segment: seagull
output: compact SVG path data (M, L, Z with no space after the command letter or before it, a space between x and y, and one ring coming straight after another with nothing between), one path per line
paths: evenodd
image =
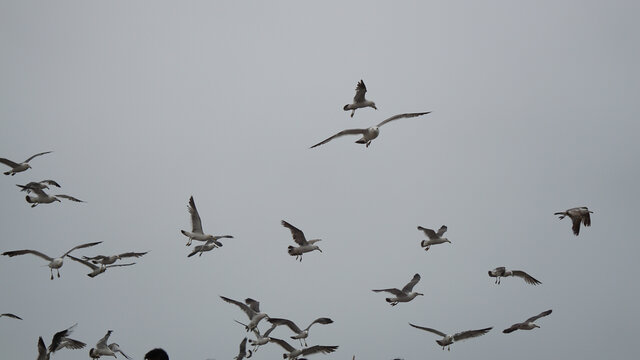
M146 353L144 359L147 360L169 360L169 356L168 355L163 349L159 348L155 348Z
M250 346L254 346L253 350L254 354L258 350L260 346L267 344L270 340L269 335L277 326L278 325L274 324L263 334L262 335L257 327L256 327L252 330L256 336L256 340L253 340L249 339ZM236 320L238 323L246 327L248 326Z
M103 241L95 242L79 245L69 250L61 256L56 258L52 258L38 251L34 250L30 250L26 249L24 250L8 251L1 254L10 257L27 254L32 254L40 257L48 261L49 261L48 267L50 268L51 276L51 280L53 280L53 269L57 269L57 276L60 277L59 268L61 268L63 264L64 257L69 255L73 251L77 249L90 247L101 243Z
M103 356L112 356L116 358L115 352L106 344L110 336L113 331L112 330L108 330L105 336L96 343L95 348L90 348L89 354L92 359L97 359Z
M418 226L417 229L423 231L427 236L430 240L423 240L420 245L427 251L430 249L431 245L441 244L446 242L451 243L447 238L443 238L442 236L447 230L447 226L444 225L443 224L436 234L435 230L425 228L421 226Z
M61 187L56 181L52 180L43 180L39 182L30 182L25 185L21 185L17 184L15 185L21 188L20 192L21 191L25 191L29 193L34 189L42 190L47 189L49 189L49 185L55 186L59 188Z
M18 316L11 313L2 313L4 314L0 314L0 317L4 317L3 316L12 318L20 320L24 320L22 318Z
M247 338L245 337L241 342L239 346L239 351L238 355L233 359L237 360L241 360L244 358L249 358L253 355L252 354L251 350L248 351L248 356L247 353L246 348Z
M249 324L245 326L246 331L250 331L257 327L258 323L264 318L268 318L268 314L260 312L259 306L259 302L253 299L249 298L245 299L245 303L244 304L238 301L222 296L220 296L224 301L233 304L237 306L246 313L250 320Z
M201 245L195 246L193 251L187 256L190 257L200 252L199 256L200 256L205 252L213 250L215 248L221 247L222 245L223 244L216 240L218 240L222 238L233 238L233 236L227 235L223 236L215 236L211 239L206 241L205 244Z
M322 324L330 324L334 321L326 317L322 317L316 319L308 325L305 329L301 330L296 324L289 320L281 318L271 318L267 320L274 325L284 325L290 328L296 335L290 337L293 339L299 339L301 344L302 345L307 346L306 339L308 336L310 327L315 323ZM304 339L304 344L302 343Z
M50 345L47 349L41 336L38 340L38 355L37 360L49 360L51 354L63 348L76 349L82 349L86 344L77 340L67 338L72 332L77 324L75 324L68 329L57 332L53 337Z
M106 265L102 264L98 265L95 265L88 261L81 259L75 257L69 254L68 257L75 261L83 264L90 268L92 272L86 275L92 278L100 274L105 272L107 268L115 267L128 266L136 264L137 263L116 264Z
M419 274L415 274L410 282L405 285L401 290L395 288L372 290L374 292L388 292L396 296L394 297L386 298L386 300L391 306L395 306L400 302L408 302L414 299L416 296L421 295L423 296L424 294L412 291L414 286L419 282L421 278Z
M485 329L471 330L465 331L453 334L454 335L448 335L437 330L430 328L418 326L413 324L409 323L410 326L423 330L428 331L443 337L443 339L435 340L443 349L443 351L446 346L450 352L450 345L455 342L483 335L490 331L494 327L483 328Z
M525 272L520 270L508 270L504 267L498 267L494 269L487 272L490 277L496 277L495 284L500 284L500 278L505 277L514 276L522 278L525 282L532 285L537 285L542 283Z
M321 241L321 239L306 240L303 232L297 228L282 219L281 224L290 230L294 241L299 245L301 245L297 247L291 246L288 247L288 253L292 256L296 256L296 260L302 261L302 254L316 250L323 252L315 243Z
M270 341L276 343L286 350L288 353L283 354L284 359L294 360L301 356L306 355L310 355L316 353L321 353L325 354L334 352L339 346L325 346L317 345L300 349L296 349L289 344L285 341L280 339L275 338L271 338Z
M61 202L60 198L67 199L76 202L84 202L84 201L71 196L62 194L52 195L47 194L41 189L34 188L30 188L31 192L35 193L36 197L27 195L25 198L27 202L32 204L31 206L32 208L40 204L45 204L52 203L56 201Z
M352 110L351 115L349 116L353 117L356 109L360 108L371 107L377 110L374 102L365 99L365 94L367 90L363 80L360 80L357 85L356 89L356 93L353 99L353 104L348 104L343 107L343 110L347 111Z
M148 253L149 252L143 252L139 253L133 252L127 252L122 254L106 256L102 255L98 255L93 257L89 257L83 256L83 259L90 261L94 264L98 264L109 265L120 259L130 257L134 257L138 258Z
M560 215L558 219L564 219L565 216L569 216L573 224L572 228L573 232L577 237L579 235L580 227L580 223L582 222L584 226L591 227L591 222L590 215L594 211L589 211L587 207L575 207L567 210L563 212L557 212L553 215Z
M201 220L194 201L193 196L191 196L189 201L188 210L191 216L192 227L192 231L190 232L181 229L181 233L189 238L189 239L186 245L190 247L192 240L204 241L208 241L210 240L214 241L217 246L222 246L222 244L216 241L221 238L234 238L230 235L219 236L215 236L203 233L202 227Z
M22 172L32 167L28 163L34 158L41 155L47 154L53 152L51 151L41 152L30 157L22 163L16 163L12 161L5 158L0 158L0 162L12 168L10 171L4 172L5 175L10 175L12 176L19 172Z
M378 137L379 133L379 127L391 121L403 118L410 118L428 114L431 112L422 112L420 113L408 113L395 115L389 118L388 118L376 125L365 129L348 129L341 131L330 137L310 147L313 148L322 145L336 138L346 135L363 135L360 139L355 142L359 144L365 144L367 148L370 145L371 141Z
M541 327L533 323L539 318L547 316L552 313L552 310L550 309L528 319L521 323L517 323L508 328L502 331L504 333L510 333L516 330L531 330L535 328Z

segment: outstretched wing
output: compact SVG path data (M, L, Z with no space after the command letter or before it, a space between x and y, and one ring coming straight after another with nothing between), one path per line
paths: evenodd
M149 252L143 252L139 253L133 252L126 252L128 253L124 253L117 255L121 258L131 257L135 257L137 258L142 256L148 253Z
M69 250L61 256L62 258L66 256L73 251L77 249L91 247L99 244L103 242L101 241L97 242L95 242L87 243L76 246Z
M453 340L458 341L464 340L470 338L477 337L485 334L493 328L491 327L487 328L475 330L472 330L460 332L453 335Z
M19 166L19 164L12 161L8 159L4 158L0 158L0 163L2 163L12 168Z
M79 199L68 195L61 194L57 194L56 197L67 199L76 202L86 202L84 201Z
M289 327L294 333L298 334L302 332L302 331L296 324L291 321L287 319L279 318L269 318L268 321L269 322L275 325L283 325Z
M201 221L201 219L198 212L194 201L193 196L191 196L189 201L188 210L191 216L192 228L192 232L195 233L203 233Z
M112 330L108 330L104 337L99 340L96 344L96 348L103 347L107 347L107 342L112 332Z
M51 151L47 151L45 152L39 153L34 155L30 157L26 160L25 159L24 163L28 163L30 161L34 158L38 156L39 156L53 152Z
M321 353L325 354L334 352L338 347L339 346L330 346L316 345L303 349L301 355L308 355L316 353Z
M23 320L22 318L18 316L11 313L2 313L4 314L0 314L0 317L4 316L16 319Z
M59 188L61 187L56 181L52 180L44 180L40 181L41 184L45 184L55 186Z
M405 294L400 290L395 288L390 288L388 289L375 289L371 291L376 292L388 292L392 294L397 296L401 296Z
M302 231L289 223L283 220L281 222L282 225L290 230L294 241L301 246L307 245L308 243Z
M430 332L443 337L447 336L444 333L434 329L420 326L409 323L409 325L415 328Z
M74 349L81 349L85 347L86 343L73 339L68 338L64 338L57 348L58 350L63 348Z
M524 271L516 270L512 270L513 276L521 277L520 278L524 279L525 282L532 285L537 285L542 283L525 272Z
M253 312L258 313L260 312L259 304L261 304L256 300L250 298L246 298L245 301L245 305L246 303Z
M237 306L246 313L250 320L254 316L254 312L250 307L245 304L235 300L222 296L220 296L224 301L233 304Z
M447 226L443 225L442 225L440 229L438 231L436 235L439 237L441 237L447 230L448 229Z
M36 250L30 250L26 249L24 250L8 251L1 254L10 257L27 254L32 254L40 257L48 261L52 261L54 259Z
M57 332L52 338L52 340L50 345L48 349L49 352L54 352L61 348L60 345L64 339L72 333L74 329L77 324L75 324L70 327L64 330Z
M315 320L305 329L308 330L309 330L312 325L317 323L320 324L329 324L333 323L333 320L329 318L325 317L323 317Z
M429 112L422 112L420 113L407 113L395 115L391 117L384 120L377 125L377 127L379 127L391 121L403 118L410 118L419 116L431 113Z
M336 138L346 135L362 135L366 133L368 129L347 129L342 131L341 131L326 139L310 147L310 148L314 148L318 146L322 145Z
M579 235L581 221L582 221L581 217L577 216L578 217L571 217L572 223L573 223L572 228L573 232L576 236Z
M521 323L517 323L515 324L514 324L510 327L506 329L503 330L503 333L507 334L512 332L518 329L523 324Z
M364 80L360 80L357 85L355 91L356 89L355 97L354 95L353 102L355 103L359 103L365 101L365 94L367 91L366 87L363 81Z
M39 354L38 359L42 358L44 359L47 353L47 349L42 338L43 337L39 337L38 342L38 352Z
M98 269L99 267L95 265L88 261L81 259L75 257L71 255L67 255L67 257L75 261L85 265L91 269L94 270Z
M425 228L421 226L418 226L417 229L423 231L428 238L434 240L432 239L437 239L438 237L435 231L434 230Z
M548 315L552 313L552 311L551 309L543 312L526 320L526 322L533 322L542 317L548 316Z
M414 286L419 282L421 277L420 276L419 274L415 274L410 282L408 283L403 287L402 292L407 293L411 292L412 291Z
M297 349L294 348L289 344L285 341L281 339L271 337L268 341L273 342L279 345L287 351L290 352L291 352Z
M118 264L114 264L106 265L107 268L116 267L129 266L137 264L135 262L133 263Z

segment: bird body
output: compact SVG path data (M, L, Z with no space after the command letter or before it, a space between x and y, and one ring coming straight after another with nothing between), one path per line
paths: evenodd
M508 270L504 267L499 267L488 271L489 277L496 277L496 282L494 283L500 284L500 277L508 277L513 276L522 278L525 282L532 285L537 285L542 283L525 272L520 270Z
M374 292L389 292L395 296L384 299L392 306L396 306L399 302L408 302L412 300L419 295L423 296L424 294L417 292L413 292L413 287L419 282L421 278L419 274L415 274L411 281L404 286L402 290L395 288L372 290Z
M12 161L5 158L0 158L0 162L12 168L10 171L4 172L5 175L10 175L12 176L19 172L25 171L32 167L28 163L34 158L46 154L53 152L50 151L39 153L30 157L22 163L17 163Z
M416 325L409 323L410 326L426 331L431 332L444 338L435 340L443 349L446 347L450 350L450 345L457 341L465 340L466 339L480 336L485 334L490 331L494 327L490 327L476 330L471 330L460 332L453 334L446 334L433 328L429 328Z
M421 226L416 227L425 233L429 239L421 241L421 245L425 251L428 251L432 245L442 244L446 242L451 243L447 238L441 237L447 230L447 226L444 225L443 224L436 234L435 230L425 228Z
M575 207L562 212L557 212L553 215L559 215L559 219L564 219L567 215L572 221L572 227L573 233L577 236L579 235L580 227L581 222L586 227L591 226L591 222L590 215L594 211L590 211L587 207Z
M502 331L505 333L510 333L517 330L530 330L541 327L533 322L539 319L539 318L547 316L552 313L552 310L550 309L528 319L521 323L517 323L508 328Z
M302 261L302 256L304 253L311 252L315 250L322 252L318 245L313 245L322 240L320 239L306 240L304 233L299 229L287 222L282 219L281 225L289 229L292 235L293 239L299 246L288 246L288 254L296 257L296 260Z
M365 95L367 91L366 87L362 79L357 84L356 89L356 93L351 104L348 104L343 107L343 110L347 111L352 110L350 117L353 117L356 109L360 108L371 107L377 110L377 108L374 102L369 100L365 99Z

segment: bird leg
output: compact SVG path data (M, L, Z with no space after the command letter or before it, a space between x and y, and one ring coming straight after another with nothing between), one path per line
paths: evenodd
M53 273L51 267L50 270L51 275L50 279L53 280L54 278Z
M498 284L500 284L500 277L498 277Z
M59 268L58 270L57 268L57 277L60 278Z
M350 117L353 117L355 112L355 109L353 109L351 114Z
M372 141L368 141L366 144L366 148L368 148L371 142Z
M186 246L190 246L192 241L192 239L193 238L189 237L188 241L186 245Z

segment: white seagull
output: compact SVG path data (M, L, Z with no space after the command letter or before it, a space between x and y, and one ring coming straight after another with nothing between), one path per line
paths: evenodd
M421 278L419 274L415 274L410 282L405 285L401 290L395 288L372 290L374 292L388 292L396 296L384 299L393 306L397 305L400 302L408 302L412 300L419 295L423 296L423 293L413 292L413 287L419 282Z
M353 117L356 109L360 108L371 107L377 110L374 102L369 100L365 99L365 94L367 90L363 80L360 80L357 85L356 89L356 93L353 99L353 104L348 104L343 107L343 110L347 111L352 110L351 115L349 116Z
M43 180L39 182L30 182L25 185L21 185L17 184L15 185L22 189L19 191L25 191L29 193L34 189L42 190L47 189L49 189L49 185L55 186L59 188L61 187L56 181L52 180Z
M590 211L587 207L575 207L562 212L557 212L553 215L560 215L558 219L564 219L565 216L569 216L573 223L572 227L573 233L577 236L579 235L580 227L581 222L586 227L591 226L591 222L590 215L594 211Z
M441 244L446 242L451 243L447 238L441 237L447 230L447 226L444 225L443 224L436 234L435 230L425 228L421 226L418 226L417 229L423 231L427 236L430 240L422 240L421 245L427 251L430 249L431 245Z
M444 338L435 341L443 348L443 351L446 346L450 351L450 345L455 342L483 335L490 331L494 327L483 328L485 329L471 330L465 331L449 335L434 329L420 326L409 323L410 326L436 334Z
M12 168L10 171L4 172L5 175L10 175L12 176L19 172L24 171L32 167L28 163L34 158L41 155L47 154L53 151L48 151L46 152L39 153L30 157L22 163L17 163L12 161L5 158L0 158L0 162Z
M31 207L35 207L39 204L45 204L52 203L56 201L61 202L60 198L70 200L76 202L84 202L84 201L71 196L62 194L52 195L46 194L42 189L30 188L31 192L33 192L36 196L25 195L27 196L25 198L28 203L32 204Z
M192 240L205 241L205 242L211 240L215 242L217 246L222 246L222 244L216 241L221 238L234 238L230 235L219 236L215 236L207 234L204 234L202 227L201 220L194 201L193 196L191 196L189 201L188 210L191 216L192 228L192 232L181 230L181 233L189 238L189 239L186 245L190 247Z
M69 250L60 257L54 258L35 250L28 250L30 249L10 251L1 254L10 257L27 254L32 254L40 257L48 261L49 261L48 267L50 268L51 280L53 280L53 269L57 269L57 276L60 277L59 268L61 268L63 264L64 257L69 255L73 251L77 249L90 247L102 243L101 242L96 242L88 243L76 246Z
M89 354L92 359L97 359L103 356L112 356L116 359L115 351L110 348L107 344L108 339L113 331L112 330L108 330L105 336L96 343L95 348L91 348ZM116 346L117 348L117 343Z
M77 324L75 324L67 329L56 333L53 337L50 344L48 348L46 346L41 336L38 340L38 355L37 360L49 360L51 354L63 348L76 349L82 349L86 344L77 340L67 338L72 332Z
M281 225L289 229L292 235L293 239L299 246L297 247L292 246L288 246L288 251L289 255L296 257L296 260L302 261L302 254L316 250L323 252L315 243L321 241L321 239L306 240L304 233L300 230L294 226L283 220L281 221Z
M116 267L129 266L137 263L116 264L104 265L105 264L95 265L88 261L81 259L75 257L69 254L68 257L75 261L87 266L93 271L86 275L92 278L100 274L105 272L107 268Z
M244 304L238 301L222 296L220 296L224 301L233 304L237 306L246 313L250 321L245 327L246 330L249 331L253 330L263 318L268 318L268 314L260 312L259 302L253 299L249 298L245 299L245 303Z
M308 336L310 327L314 324L329 324L334 323L332 319L326 317L322 317L316 319L312 322L304 329L300 329L296 324L291 321L287 319L279 318L271 318L267 320L274 325L284 325L290 328L296 335L290 337L293 339L299 339L301 344L302 345L307 346L306 339Z
M367 148L370 145L371 141L378 137L379 133L379 127L391 121L403 118L410 118L428 114L431 112L422 112L420 113L408 113L395 115L389 118L388 118L376 125L365 129L348 129L341 131L330 137L310 147L313 148L322 145L336 138L346 135L359 135L363 136L355 142L359 144L365 144Z
M532 285L537 285L542 283L525 272L520 270L508 270L504 267L498 267L488 271L489 277L496 277L495 284L500 284L500 277L506 277L513 276L522 278L525 282Z
M99 255L92 257L83 256L82 259L90 261L94 264L99 264L108 265L112 264L116 261L124 258L133 257L138 258L148 253L149 252L139 252L141 253L133 252L120 253L122 254L105 256L103 255Z
M198 253L201 257L203 253L209 251L213 250L215 248L222 247L222 243L221 243L217 240L224 238L232 238L234 237L229 235L226 235L222 236L215 236L211 239L205 242L205 244L195 246L192 252L188 255L186 256L190 257Z
M294 360L298 358L299 356L315 354L316 353L321 353L325 354L334 352L339 346L327 346L317 345L300 349L296 349L285 341L281 339L271 338L270 341L276 343L286 350L289 353L284 353L283 356L284 359Z
M254 354L259 348L259 347L268 343L270 339L269 334L278 326L274 324L263 334L262 335L257 327L256 327L252 330L256 336L256 340L249 339L249 341L250 345L254 347L253 350ZM235 321L244 326L247 327L247 325L235 320Z
M0 317L7 317L16 319L23 320L22 318L18 316L11 313L2 313L4 314L0 314Z
M241 342L239 346L239 351L238 355L233 359L237 360L241 360L244 358L249 358L253 355L252 354L251 350L248 351L248 356L247 353L246 346L247 340L246 336Z
M510 333L516 330L530 330L541 327L533 323L539 318L547 316L552 313L552 310L550 309L530 318L523 322L514 324L510 327L504 330L503 329L503 333Z

